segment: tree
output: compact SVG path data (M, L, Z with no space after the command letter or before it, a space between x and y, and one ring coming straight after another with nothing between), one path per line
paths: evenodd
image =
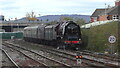
M69 17L64 17L63 21L64 20L66 21L73 20L73 18Z
M48 23L45 24L47 25L52 25L57 24L57 21L55 20L53 21L52 21Z
M49 20L50 19L46 19L47 23Z
M67 21L72 20L74 19L70 17L66 17L62 16L60 17L60 21Z
M40 21L42 22L42 18Z
M61 22L66 21L73 21L77 23L79 26L80 24L80 26L85 24L85 20L81 18L77 18L67 17L62 16L61 18L60 16L60 21L63 21Z
M34 21L37 20L35 13L33 11L31 12L26 14L26 19L30 21Z
M74 20L77 24L81 26L81 25L85 25L85 20L81 18L75 18Z

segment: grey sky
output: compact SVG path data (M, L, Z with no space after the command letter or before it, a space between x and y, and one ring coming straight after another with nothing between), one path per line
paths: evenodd
M34 11L38 17L38 14L42 15L40 16L47 15L55 15L60 14L58 15L63 14L76 14L87 15L91 15L96 8L104 8L105 6L105 2L108 5L114 6L114 1L116 0L0 0L0 14L4 15L7 19L9 18L13 18L17 17L18 18L25 17L26 13L29 12Z

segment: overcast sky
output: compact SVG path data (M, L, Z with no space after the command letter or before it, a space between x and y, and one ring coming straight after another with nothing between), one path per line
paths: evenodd
M14 17L20 18L25 17L26 13L29 12L34 11L38 17L40 13L41 16L46 15L54 15L69 14L76 14L87 15L91 15L97 7L98 8L104 8L105 6L105 2L108 5L114 6L114 1L116 0L0 0L0 16L1 14L4 15L6 19L11 18L16 18Z

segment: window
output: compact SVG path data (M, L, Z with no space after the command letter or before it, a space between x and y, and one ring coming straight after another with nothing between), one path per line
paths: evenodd
M119 19L119 16L117 15L113 15L112 19L113 17L113 20Z

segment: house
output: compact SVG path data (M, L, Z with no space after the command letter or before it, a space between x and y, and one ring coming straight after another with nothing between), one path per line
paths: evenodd
M115 2L115 6L113 7L104 8L100 9L96 9L92 15L90 16L91 18L91 22L100 21L111 20L120 19L120 0L116 0Z

